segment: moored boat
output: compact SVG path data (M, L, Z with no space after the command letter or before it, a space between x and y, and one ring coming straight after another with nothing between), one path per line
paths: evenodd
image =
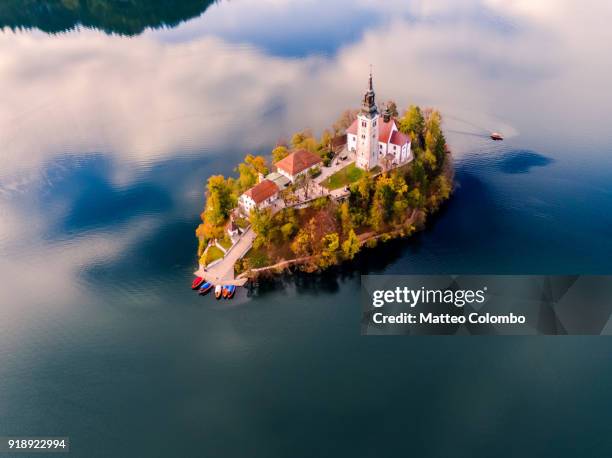
M200 277L197 277L193 280L192 285L192 289L195 290L199 288L204 281L204 278Z
M200 286L199 290L199 294L202 295L206 294L212 289L214 285L213 286L210 282L206 282Z
M222 297L224 298L228 298L229 296L230 290L230 286L223 286L222 289Z
M231 285L229 286L228 287L228 293L226 297L227 299L231 299L235 294L237 288L235 285Z
M215 291L215 297L218 299L220 299L222 294L222 286L220 285L216 285L215 288L214 293Z

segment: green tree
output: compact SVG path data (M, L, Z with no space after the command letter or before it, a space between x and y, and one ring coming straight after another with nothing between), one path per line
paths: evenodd
M429 149L436 159L437 168L441 169L445 159L446 151L446 141L441 128L442 119L439 111L433 110L427 119L426 126L426 134L425 141L426 149Z
M419 156L412 162L411 178L413 186L420 188L423 192L427 189L428 183L428 179L427 175L423 161Z
M232 191L232 182L226 179L221 175L215 175L208 178L207 189L207 196L206 205L203 217L204 222L207 222L213 226L222 226L228 218L229 214L236 204L236 198Z
M289 155L289 151L287 147L286 146L280 145L275 148L272 152L272 163L276 163L283 159Z
M423 146L425 127L425 121L421 108L415 105L411 105L404 115L399 121L399 130L406 134L410 134L416 144L416 146L421 147Z
M350 229L347 239L342 243L342 251L345 259L353 259L360 249L360 245L359 240L354 230Z
M271 210L269 208L261 209L254 208L250 213L249 217L253 231L257 234L257 238L254 244L257 248L263 245L268 246L270 243L272 238L274 225L273 223Z

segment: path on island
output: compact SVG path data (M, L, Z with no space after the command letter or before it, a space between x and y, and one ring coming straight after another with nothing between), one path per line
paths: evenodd
M256 235L250 227L240 238L237 243L228 250L224 258L209 269L205 269L202 264L194 274L203 278L207 281L216 285L230 285L243 286L247 278L235 279L234 270L235 263L245 255L250 250Z
M207 270L204 265L200 265L198 270L194 274L215 285L231 285L242 286L246 283L247 279L243 274L237 278L235 276L234 267L236 262L247 254L251 248L256 237L255 233L250 227L231 248L226 252L224 257ZM308 196L304 195L304 190L300 189L295 193L299 200L290 206L298 208L316 198L324 196L328 196L337 200L346 197L349 193L344 187L330 192L328 189L321 185L324 180L332 174L345 167L354 160L354 154L349 153L346 148L334 160L331 167L323 167L323 173L313 181ZM275 214L287 206L280 199L271 206L272 214ZM342 161L338 159L343 154L348 156L347 160Z

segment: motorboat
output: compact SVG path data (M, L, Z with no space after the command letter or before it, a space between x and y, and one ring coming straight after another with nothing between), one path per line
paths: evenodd
M226 297L228 299L232 299L235 294L237 288L235 285L231 285L229 286L228 287L228 293Z
M223 286L222 289L222 297L224 298L228 298L229 292L229 286Z
M501 141L504 139L503 137L500 133L494 132L490 135L490 137L491 139L497 141Z
M214 292L216 299L220 299L222 295L222 286L220 285L216 285L214 291Z

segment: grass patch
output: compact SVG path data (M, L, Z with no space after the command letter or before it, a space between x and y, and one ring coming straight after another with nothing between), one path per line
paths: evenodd
M365 171L357 167L355 163L351 163L338 171L326 179L321 184L330 190L340 189L338 188L344 187L354 182L359 180L363 175Z
M217 260L223 258L224 254L219 248L213 245L208 250L206 254L205 262L206 266Z
M223 239L219 240L218 239L218 243L226 250L228 250L231 248L232 244L232 242L230 238L226 235Z

